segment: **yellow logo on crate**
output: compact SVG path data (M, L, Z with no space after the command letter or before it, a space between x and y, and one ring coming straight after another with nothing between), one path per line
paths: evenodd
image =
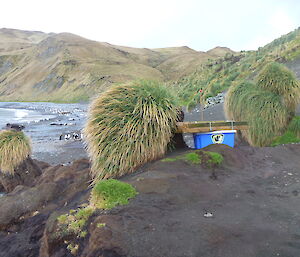
M213 143L216 144L222 144L224 140L224 135L222 134L215 134L211 136L212 140Z

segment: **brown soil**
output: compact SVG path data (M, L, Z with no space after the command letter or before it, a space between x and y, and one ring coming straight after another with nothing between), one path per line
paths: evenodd
M300 247L299 217L300 213L300 145L290 145L274 147L257 148L242 146L233 149L222 145L207 146L207 150L221 152L224 157L224 164L214 170L215 176L211 178L212 170L203 168L199 165L192 165L180 160L175 162L156 162L148 164L135 174L122 178L136 187L139 195L126 206L120 206L109 211L98 211L89 220L87 238L78 240L79 246L78 256L91 257L103 256L108 257L186 257L269 257L273 256L292 257L299 257ZM8 224L3 225L0 234L0 256L12 257L21 256L71 256L62 240L58 241L52 237L55 227L55 220L57 216L87 201L89 191L86 186L89 177L81 177L89 171L84 163L78 162L70 167L47 167L38 183L39 186L54 183L53 187L60 192L55 196L47 199L47 204L33 209L40 212L33 216L31 210L21 211L23 218L16 218ZM0 224L5 200L4 196L0 201ZM21 196L13 192L16 202ZM97 223L106 223L105 227L98 227ZM179 153L173 152L170 157ZM213 217L205 217L211 213Z

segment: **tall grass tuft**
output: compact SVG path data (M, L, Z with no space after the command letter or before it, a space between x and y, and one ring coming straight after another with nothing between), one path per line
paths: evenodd
M133 83L115 86L105 92L91 104L89 111L87 124L84 129L88 153L92 162L91 173L94 183L98 180L116 177L132 172L139 166L149 161L157 159L164 155L176 127L176 121L178 117L178 110L176 102L176 97L164 86L152 81L139 81Z
M257 84L245 82L230 88L225 99L225 111L228 118L238 121L245 120L249 122L249 129L246 131L241 131L251 145L256 146L263 146L270 145L275 137L282 135L287 130L288 126L294 115L296 106L300 98L300 85L292 72L282 65L277 63L270 63L264 68L258 76Z
M14 175L14 171L16 167L29 157L31 153L31 144L29 139L23 132L19 131L8 130L0 131L0 171L6 174Z
M273 138L281 134L286 128L289 119L288 110L281 100L280 96L269 91L262 90L255 85L249 82L245 82L229 89L225 103L225 111L228 117L237 121L248 121L249 125L249 129L241 132L243 135L251 145L258 146L263 146L268 145L272 142Z
M298 137L300 138L300 116L295 116L289 124L289 125L288 129Z
M290 70L283 65L275 62L267 64L264 68L260 73L257 79L257 85L263 89L270 91L274 93L282 96L286 106L291 110L294 110L296 106L299 102L300 96L300 85L295 76Z

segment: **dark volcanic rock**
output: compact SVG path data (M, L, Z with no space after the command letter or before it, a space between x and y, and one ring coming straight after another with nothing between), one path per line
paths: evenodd
M15 169L14 174L15 175L5 174L0 171L0 187L4 188L4 192L9 192L13 191L15 187L19 185L32 186L34 183L35 178L41 175L41 169L30 157L25 160Z
M0 229L6 228L14 222L17 222L20 217L26 213L33 212L37 210L48 203L52 200L56 198L62 188L54 183L46 183L30 188L25 187L18 188L13 192L4 197L0 197L0 206L1 210L0 215Z
M6 129L18 131L22 131L25 127L24 125L17 124L13 124L7 123L6 126L5 130Z
M128 252L126 249L126 241L124 241L124 231L119 229L124 226L122 221L122 217L119 215L103 215L96 218L91 225L89 229L91 232L89 239L81 255L83 257L92 257L96 256L111 257L109 256L118 257L124 257L128 256ZM99 228L96 225L100 223L101 224L105 224L105 227Z
M89 161L84 159L75 162L70 166L64 166L60 165L53 167L47 167L46 163L41 163L44 167L43 173L34 182L34 187L17 186L14 191L0 198L0 257L35 256L39 256L40 246L40 241L43 235L45 229L45 225L50 215L59 210L60 214L67 212L68 209L77 207L88 199L89 193L88 187L90 178L89 175Z

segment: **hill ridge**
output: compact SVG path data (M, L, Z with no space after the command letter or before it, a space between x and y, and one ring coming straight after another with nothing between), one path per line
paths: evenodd
M224 55L224 53L211 55L205 52L199 52L186 46L162 48L138 48L114 45L109 43L90 40L69 32L55 33L48 33L2 28L0 32L0 101L48 101L71 102L86 101L91 97L101 92L114 83L119 83L139 79L152 79L160 81L176 80L181 77L189 74L199 66L208 60Z

